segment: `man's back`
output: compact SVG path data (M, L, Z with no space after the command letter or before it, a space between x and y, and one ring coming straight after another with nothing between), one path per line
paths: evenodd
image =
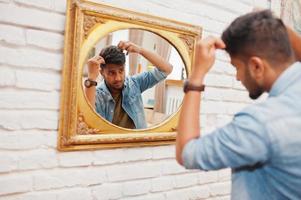
M268 99L264 102L246 109L246 112L253 116L264 128L263 139L267 146L267 159L262 163L258 163L251 167L245 167L233 169L232 199L301 199L301 120L301 63L295 63L282 74L274 84L271 91ZM256 146L254 146L254 151L256 151Z

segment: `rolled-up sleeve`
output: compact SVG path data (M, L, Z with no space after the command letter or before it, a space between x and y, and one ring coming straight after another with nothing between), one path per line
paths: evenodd
M235 168L246 166L252 166L256 164L266 162L269 156L270 150L269 151L270 141L265 129L265 126L257 119L249 113L241 112L235 116L233 121L225 126L209 134L199 138L191 140L185 145L182 154L183 165L189 169L194 169L213 170L230 167Z
M137 82L138 83L140 87L140 91L142 92L149 88L153 87L155 85L159 82L167 77L167 75L163 72L159 70L156 68L153 69L149 71L138 74L134 76L133 75L133 80Z

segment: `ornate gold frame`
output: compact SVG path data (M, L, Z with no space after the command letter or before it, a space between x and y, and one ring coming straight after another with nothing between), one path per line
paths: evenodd
M82 68L86 57L89 51L101 37L105 36L107 33L121 29L132 28L137 28L147 30L156 33L170 42L179 52L186 66L186 70L189 75L196 39L200 37L201 31L200 27L144 14L82 0L68 0L66 24L62 89L61 108L59 126L58 149L64 151L72 150L95 149L124 147L137 146L160 145L173 143L175 139L175 133L179 112L172 115L167 120L156 126L146 129L131 130L116 126L99 117L92 108L86 101L81 82Z

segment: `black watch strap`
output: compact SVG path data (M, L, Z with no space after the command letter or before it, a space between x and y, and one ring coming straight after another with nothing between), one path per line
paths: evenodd
M184 84L183 90L185 94L186 93L189 91L198 91L200 92L205 90L205 85L201 84L203 85L195 85L191 84L187 79L186 81L185 79Z

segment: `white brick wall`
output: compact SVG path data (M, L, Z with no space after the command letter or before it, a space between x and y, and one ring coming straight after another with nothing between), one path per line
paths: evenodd
M0 199L13 200L63 200L67 199L84 200L107 200L112 199L121 200L174 200L203 199L218 200L230 198L230 170L226 169L218 171L206 172L196 170L188 171L184 169L176 163L174 156L175 149L173 145L166 146L74 152L57 152L56 145L58 124L61 75L63 60L63 48L66 0L0 0ZM218 36L229 23L236 17L251 10L256 5L267 7L268 0L164 0L159 1L153 0L142 1L138 0L95 0L120 7L189 23L200 25L204 28L204 36L212 34ZM202 100L201 113L201 131L208 132L230 121L234 113L250 103L247 93L239 82L235 78L235 70L229 63L229 58L225 53L220 51L217 55L217 60L206 80L208 86Z

